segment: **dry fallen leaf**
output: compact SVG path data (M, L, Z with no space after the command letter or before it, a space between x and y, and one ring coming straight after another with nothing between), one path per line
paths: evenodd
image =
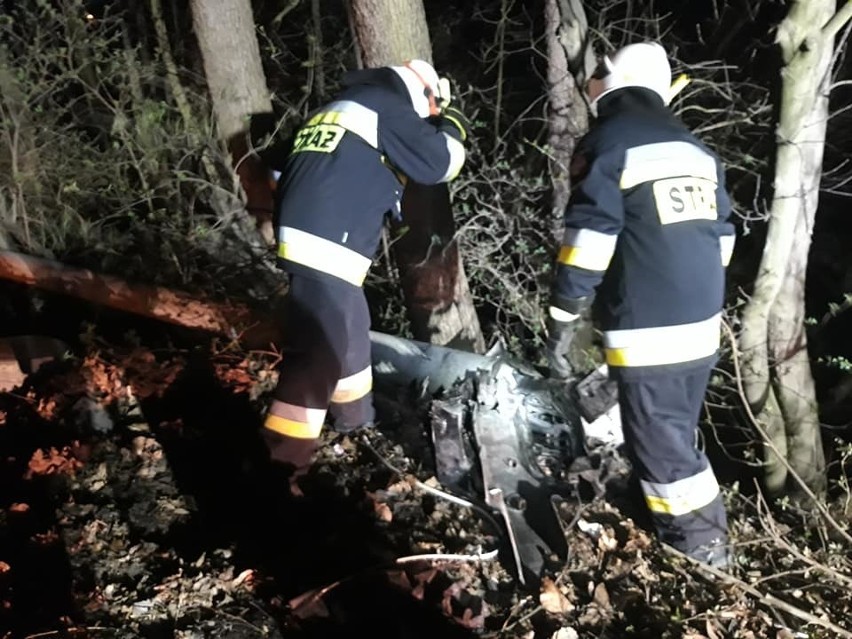
M595 587L593 595L593 601L603 610L610 610L611 608L610 598L607 590L605 584L602 582Z
M412 486L407 480L401 480L392 484L387 488L387 492L392 495L398 495L412 492Z
M252 585L255 580L255 571L249 568L244 570L235 578L233 580L231 585L234 587L238 587L244 583L247 588L251 588Z
M632 574L644 581L651 583L655 583L659 581L659 577L653 568L646 559L642 558L635 563L632 569Z
M597 541L599 548L604 551L611 551L617 549L618 542L613 530L607 526L602 529Z
M629 537L624 546L624 550L628 552L633 552L645 550L651 547L652 543L650 536L645 532L640 529L632 528Z
M24 476L27 480L36 475L40 475L63 474L72 475L84 465L72 456L70 447L66 446L60 451L54 447L44 450L40 449L36 449L33 453L28 465L28 469Z
M300 619L319 618L325 618L329 617L330 613L323 600L323 596L330 590L340 582L338 582L330 586L309 591L292 599L288 602L292 614Z
M542 607L546 612L553 614L565 614L573 610L574 606L568 598L560 590L553 580L548 577L543 577L541 584L539 600Z
M393 518L392 512L389 506L383 501L382 501L377 493L367 492L367 495L373 504L374 513L379 520L386 522L391 522Z
M712 619L708 618L706 621L706 631L709 639L722 639L722 637L717 630L717 625Z
M552 636L551 634L551 639L578 639L579 637L577 631L572 628L568 627L564 627L557 630Z
M383 503L375 503L375 511L378 518L382 521L387 522L391 522L393 518L392 512L390 508L387 504Z

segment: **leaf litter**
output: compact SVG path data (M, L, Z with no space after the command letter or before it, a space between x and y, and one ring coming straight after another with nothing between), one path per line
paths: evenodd
M263 407L275 380L272 358L256 353L149 351L137 345L132 348L109 347L41 369L14 392L0 395L0 458L4 477L0 518L0 638L59 632L74 636L135 637L302 637L342 635L360 628L374 635L582 638L589 637L772 637L830 637L838 633L798 617L743 589L745 583L847 632L850 604L848 584L819 575L821 565L849 576L849 552L835 541L830 554L810 535L801 515L779 516L773 529L748 497L730 501L733 536L742 549L730 580L719 578L664 550L642 522L603 497L569 507L561 514L570 551L559 568L526 589L513 578L498 531L472 508L442 496L425 430L428 401L404 396L377 399L387 417L367 439L326 434L314 468L301 484L304 497L293 502L283 498L273 478L258 474L258 433ZM768 528L784 534L815 566L766 542Z

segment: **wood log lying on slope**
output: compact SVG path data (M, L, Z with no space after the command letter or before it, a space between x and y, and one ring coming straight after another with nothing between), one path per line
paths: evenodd
M95 273L90 270L65 265L59 262L8 251L0 251L0 278L55 293L64 294L96 304L166 322L174 325L237 338L249 348L264 348L277 340L278 333L271 319L253 311L245 305L204 300L184 292L157 286L130 283L114 276Z

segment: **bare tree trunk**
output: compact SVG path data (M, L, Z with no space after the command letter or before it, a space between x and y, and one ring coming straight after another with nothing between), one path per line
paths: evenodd
M570 165L577 143L589 128L589 108L583 94L585 81L594 70L595 60L590 44L589 30L582 0L545 0L545 34L547 49L548 124L549 170L551 181L551 233L555 243L560 243L564 232L564 213L570 199L571 189ZM591 322L585 322L572 344L570 358L578 371L588 367L588 353L594 349L595 332Z
M414 336L418 340L481 352L486 348L458 247L447 185L426 186L408 181L402 203L403 220L407 230L404 237L393 244L393 254L400 271L404 298ZM352 26L362 67L376 67L401 63L412 57L432 61L431 47L422 0L350 0Z
M830 73L835 37L842 25L852 17L852 1L835 15L835 0L795 0L776 37L784 59L773 198L767 237L752 298L744 310L741 340L744 386L747 398L779 454L785 457L790 467L812 490L822 492L826 487L825 464L813 379L808 356L804 319L804 297L805 275L819 193L828 109ZM792 487L786 465L769 449L767 453L765 482L767 491L776 497Z
M589 126L588 109L582 95L584 81L593 70L594 59L589 43L588 25L581 0L545 0L545 26L548 62L547 75L549 102L548 114L550 162L550 171L552 186L551 206L556 234L561 237L562 217L570 196L571 187L569 171L570 162L578 139L587 131Z
M250 153L247 137L248 119L251 114L272 112L271 98L262 66L250 0L191 0L194 30L198 41L220 138L227 144L246 197L246 208L257 220L265 240L271 244L274 239L272 224L273 194L268 171L259 158Z
M432 52L423 4L422 0L350 0L351 15L363 67L372 67L393 64L399 64L408 59L417 58L432 62Z

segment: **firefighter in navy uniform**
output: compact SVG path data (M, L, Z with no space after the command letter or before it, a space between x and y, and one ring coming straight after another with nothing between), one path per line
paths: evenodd
M279 379L262 431L271 459L287 468L293 479L308 470L327 416L335 432L348 433L374 424L369 328L370 316L362 285L380 241L386 214L399 215L404 180L411 179L422 184L436 184L454 179L464 164L468 123L461 113L449 104L449 85L426 61L414 60L401 65L347 72L337 98L314 113L295 134L290 153L280 170L276 198L277 253L279 266L289 274L290 284L284 311L284 350Z
M594 305L592 316L602 332L606 360L611 377L616 379L626 446L660 540L701 561L720 567L728 564L726 513L716 478L705 454L696 447L697 422L720 341L725 272L734 244L734 227L728 220L731 210L720 162L669 110L671 71L665 50L657 43L644 42L626 46L603 61L585 88L598 117L591 131L579 142L572 164L573 191L564 216L564 236L558 256L548 312L548 358L552 376L571 377L569 347L586 311Z

